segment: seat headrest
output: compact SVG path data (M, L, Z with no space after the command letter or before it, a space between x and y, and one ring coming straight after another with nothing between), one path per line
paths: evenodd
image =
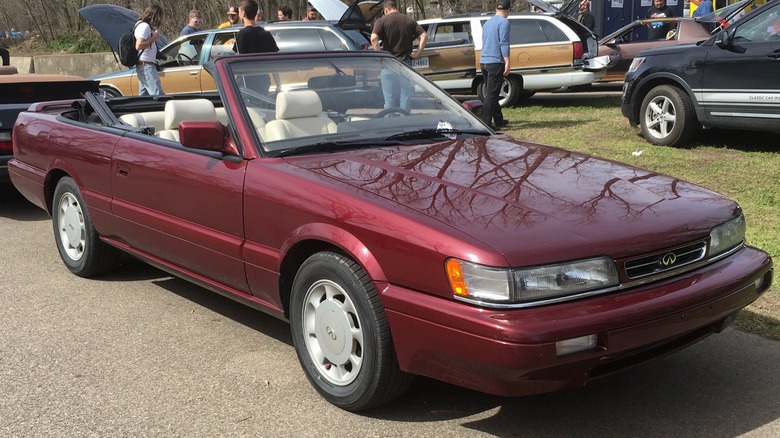
M210 100L206 99L193 99L189 100L173 100L166 102L164 113L164 121L165 129L170 130L178 130L178 126L181 121L190 120L200 120L211 121L216 120L216 111L214 106Z
M280 93L277 95L276 104L276 119L289 119L319 116L322 112L322 104L318 94L312 90L299 90Z

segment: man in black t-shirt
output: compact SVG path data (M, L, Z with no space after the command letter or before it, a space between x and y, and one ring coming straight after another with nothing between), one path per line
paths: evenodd
M243 0L239 6L239 16L245 27L238 32L236 36L236 40L233 49L237 54L266 53L278 52L279 49L271 33L262 28L256 26L256 18L259 6L255 0ZM243 77L246 86L264 94L269 94L270 82L268 75L257 75ZM274 80L277 86L277 92L280 88L280 84L278 79L275 75Z
M256 27L256 19L258 8L258 3L254 0L245 0L239 6L239 16L243 21L245 27L238 32L233 50L238 54L278 52L279 49L272 35L262 27Z
M653 0L653 5L648 9L646 17L649 18L661 18L674 17L676 16L673 9L666 5L666 0ZM664 22L653 22L649 24L648 37L649 40L664 39L667 37L667 33L671 28L670 23Z
M380 51L379 41L382 40L382 47L400 60L410 65L412 60L419 59L425 47L428 37L427 32L413 19L397 11L397 4L395 0L387 0L383 3L384 15L374 23L370 40L373 50ZM381 79L383 95L385 100L384 108L400 108L408 112L411 110L410 96L414 90L414 85L401 76L383 68ZM419 37L418 50L414 50L413 41Z

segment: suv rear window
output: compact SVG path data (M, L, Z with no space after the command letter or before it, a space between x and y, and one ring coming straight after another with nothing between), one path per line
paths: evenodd
M440 23L435 29L435 33L431 37L430 43L447 43L464 44L472 42L470 23Z
M535 44L551 42L569 42L568 37L557 27L553 24L545 20L523 19L525 20L510 20L510 45L529 44Z

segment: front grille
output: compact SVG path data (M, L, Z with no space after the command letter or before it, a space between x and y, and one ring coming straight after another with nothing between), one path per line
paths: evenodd
M706 251L706 241L701 241L696 243L689 245L654 254L646 257L630 260L625 263L625 268L626 276L630 279L636 279L676 269L699 261L704 258Z

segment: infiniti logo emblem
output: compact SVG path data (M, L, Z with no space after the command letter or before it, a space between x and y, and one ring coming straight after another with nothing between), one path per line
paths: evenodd
M673 253L668 253L661 257L660 262L662 266L667 267L671 266L672 265L676 262L676 255Z

